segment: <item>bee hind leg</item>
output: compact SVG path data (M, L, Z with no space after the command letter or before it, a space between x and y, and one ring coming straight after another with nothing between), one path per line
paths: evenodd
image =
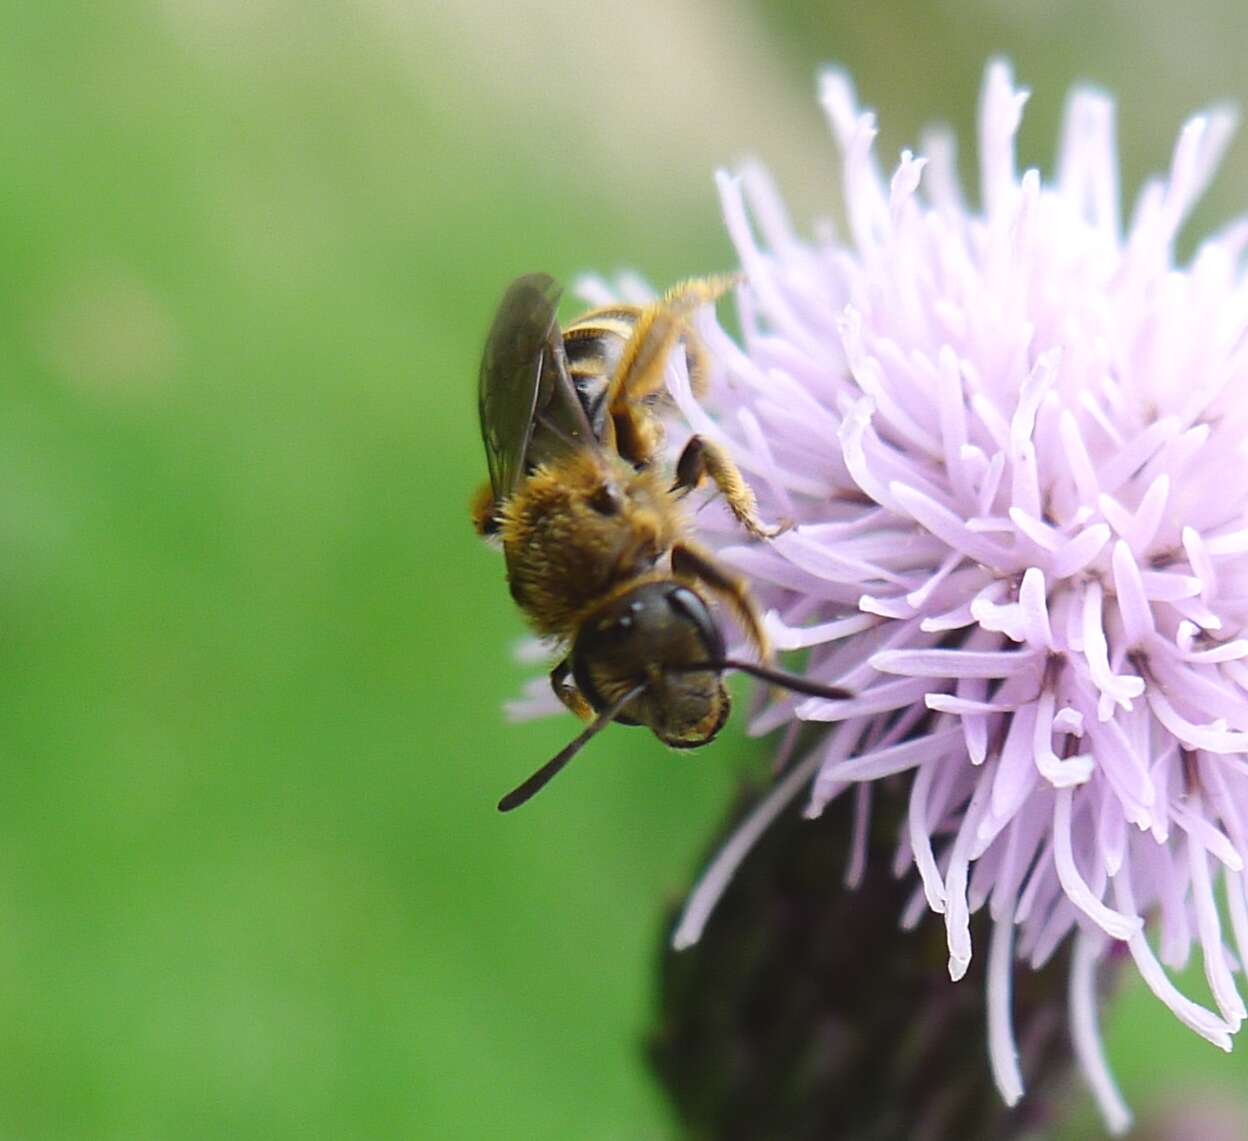
M753 536L760 539L773 538L792 527L792 523L784 522L775 527L766 527L759 517L754 493L725 449L702 436L694 435L689 440L678 458L672 492L683 495L697 487L704 478L709 478L724 497L735 518Z
M683 311L690 311L703 305L713 303L744 281L744 273L733 273L697 278L691 278L678 283L669 289L664 297L664 303Z
M707 388L708 355L690 326L689 317L701 306L711 304L742 280L738 275L687 280L675 286L660 300L638 310L632 332L624 347L606 393L607 405L621 443L621 453L634 463L649 464L661 442L661 432L653 415L642 402L662 391L665 365L672 350L679 342L685 345L691 385L695 395L701 396Z
M672 546L671 567L674 575L701 585L726 604L743 629L748 639L755 648L763 664L770 665L773 660L773 653L755 603L745 583L719 564L711 554L685 541Z
M709 383L710 359L702 340L683 317L703 305L712 304L743 281L743 273L691 279L679 283L667 292L663 302L682 316L684 345L691 388L695 397L701 399L706 393Z
M741 281L739 274L716 277L692 279L679 283L667 292L663 298L640 309L631 334L622 352L607 393L609 406L614 413L622 406L658 392L662 387L662 372L668 355L678 340L693 337L688 318L700 307L713 303Z

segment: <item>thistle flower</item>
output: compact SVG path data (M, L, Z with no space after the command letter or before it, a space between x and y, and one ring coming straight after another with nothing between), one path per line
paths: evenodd
M647 1050L652 1066L690 1137L808 1141L851 1138L855 1141L1014 1141L1046 1135L1062 1111L1072 1062L1069 1007L1064 998L1071 954L1063 947L1040 969L1020 977L1011 1002L1028 1094L1011 1107L1001 1100L983 1063L985 963L977 956L959 985L944 978L944 932L936 922L905 933L896 928L914 877L894 878L889 862L906 813L904 787L883 785L874 799L866 860L847 849L858 807L849 796L833 801L817 820L803 820L796 803L773 820L727 889L703 938L689 950L665 948L659 959L659 1010ZM745 791L730 814L725 833L748 812L758 793ZM859 858L855 891L839 889L850 858ZM976 938L985 933L987 914L971 917Z
M909 928L929 909L944 916L951 978L986 950L990 1068L1007 1104L1024 1092L1010 1011L1016 959L1038 969L1070 945L1070 1022L1075 1052L1111 1131L1124 1131L1130 1118L1106 1065L1097 1027L1096 968L1112 946L1123 945L1146 983L1184 1024L1226 1051L1246 1012L1232 973L1248 959L1244 858L1248 842L1248 395L1248 286L1241 270L1248 220L1204 242L1186 267L1176 264L1175 236L1212 176L1234 125L1222 108L1191 119L1181 131L1167 178L1146 182L1124 229L1120 216L1112 102L1084 88L1069 98L1054 178L1016 170L1014 146L1025 98L1002 62L988 67L979 115L979 208L963 200L950 137L934 132L884 180L873 159L874 117L859 110L845 75L824 75L820 95L843 157L846 236L825 228L813 243L798 238L767 175L756 166L717 178L724 213L747 283L739 292L740 344L705 314L699 325L717 372L709 398L695 402L681 361L672 363L668 382L685 427L724 442L753 483L764 513L795 525L771 542L750 545L715 503L697 515L701 537L748 577L779 649L808 651L807 673L855 692L852 700L774 699L751 722L755 734L787 726L790 749L803 722L829 723L817 748L798 758L714 860L688 902L674 941L693 944L736 866L785 805L806 791L809 817L846 791L855 797L850 884L862 878L875 781L908 782L908 811L894 857L895 874L917 869L917 886L900 919ZM1164 970L1182 967L1196 944L1217 1010L1183 996ZM985 907L992 922L988 948L972 947L970 916ZM605 301L603 283L588 282L586 293Z

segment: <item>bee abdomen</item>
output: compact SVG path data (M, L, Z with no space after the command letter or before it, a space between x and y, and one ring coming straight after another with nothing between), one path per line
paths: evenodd
M603 439L607 414L606 393L634 324L634 319L613 313L596 315L593 319L576 322L564 331L564 344L569 373L596 438Z

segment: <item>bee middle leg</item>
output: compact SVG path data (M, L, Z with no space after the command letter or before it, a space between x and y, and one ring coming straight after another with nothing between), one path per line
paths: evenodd
M695 435L688 440L677 461L675 480L671 489L673 493L684 494L696 488L704 478L710 478L725 499L734 516L754 538L772 538L788 529L791 524L782 524L770 528L764 525L758 515L756 499L752 490L727 452L719 445L701 436Z
M771 664L773 653L755 603L745 583L719 564L710 553L684 540L674 545L671 552L672 573L679 578L685 578L704 586L727 605L737 619L764 664Z

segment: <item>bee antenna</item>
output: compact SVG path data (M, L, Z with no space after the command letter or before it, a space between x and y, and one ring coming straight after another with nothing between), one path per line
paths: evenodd
M509 812L527 802L567 765L574 756L596 735L612 722L622 709L642 693L648 687L645 682L628 691L623 697L601 711L592 723L563 749L522 783L502 798L498 804L498 812Z
M854 693L841 687L828 685L746 661L725 658L686 665L667 667L668 672L690 672L712 670L717 671L736 670L802 695L835 700L852 698Z

